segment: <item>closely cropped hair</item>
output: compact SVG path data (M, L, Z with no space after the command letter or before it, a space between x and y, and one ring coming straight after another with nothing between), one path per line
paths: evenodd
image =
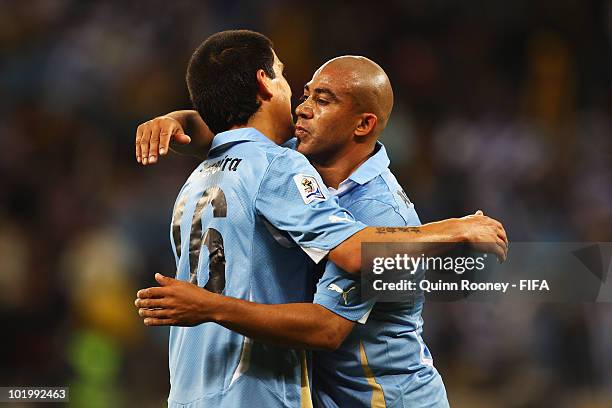
M217 33L207 38L193 53L188 66L186 80L192 103L212 132L216 134L227 130L234 126L246 124L259 108L262 103L257 100L258 86L256 74L259 69L263 70L269 78L276 78L273 69L274 59L272 42L265 36L259 33L247 30L231 30Z

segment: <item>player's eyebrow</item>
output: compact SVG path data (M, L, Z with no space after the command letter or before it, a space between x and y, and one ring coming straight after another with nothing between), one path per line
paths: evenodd
M325 94L331 99L335 101L338 101L339 99L335 93L328 88L315 88L313 93L320 94ZM308 84L304 85L304 90L310 92L310 89Z

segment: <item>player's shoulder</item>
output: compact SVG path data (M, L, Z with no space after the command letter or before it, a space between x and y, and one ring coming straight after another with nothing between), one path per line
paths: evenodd
M410 225L419 225L420 221L413 205L404 191L390 171L386 171L364 184L356 187L352 192L350 201L343 203L347 209L353 213L357 219L370 222L376 222L381 225L385 224Z
M242 141L232 145L227 149L221 149L215 152L217 157L232 156L239 157L245 159L247 167L266 168L276 161L277 165L285 161L284 156L288 153L294 152L290 149L277 145L274 143L255 141Z
M268 144L256 146L266 158L260 160L261 164L260 172L262 183L258 191L282 190L282 185L291 185L299 181L307 180L313 187L316 191L320 191L323 185L317 172L303 155L289 148L281 146Z
M395 207L396 203L394 196L397 190L401 188L398 184L389 183L386 176L388 170L373 178L366 183L355 187L351 192L351 202L371 201L375 204L378 203Z
M280 145L276 145L276 148L275 153L281 155L289 159L306 160L307 160L305 156L297 151L296 149L295 151L295 145L288 142L287 144Z
M307 160L305 156L289 147L283 146L275 145L273 146L267 146L263 147L267 158L268 164L276 168L297 169L305 167L311 168L311 163Z
M371 188L373 193L377 193L379 200L392 206L401 211L405 210L414 211L414 205L408 197L408 196L391 171L388 168L373 180L373 185Z

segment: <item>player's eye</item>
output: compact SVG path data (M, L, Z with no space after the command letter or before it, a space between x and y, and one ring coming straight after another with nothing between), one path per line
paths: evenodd
M304 94L298 99L298 101L300 104L305 102L308 98L308 96Z
M325 100L326 99L317 98L316 101L318 104L324 106L329 104L329 101Z

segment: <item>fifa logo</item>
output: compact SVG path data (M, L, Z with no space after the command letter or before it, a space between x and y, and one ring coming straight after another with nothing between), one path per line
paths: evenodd
M293 177L301 196L305 203L308 204L313 201L321 201L325 200L325 196L322 191L317 181L314 177L300 174Z
M315 191L311 180L306 178L304 178L301 183L304 188L306 193L309 194Z

